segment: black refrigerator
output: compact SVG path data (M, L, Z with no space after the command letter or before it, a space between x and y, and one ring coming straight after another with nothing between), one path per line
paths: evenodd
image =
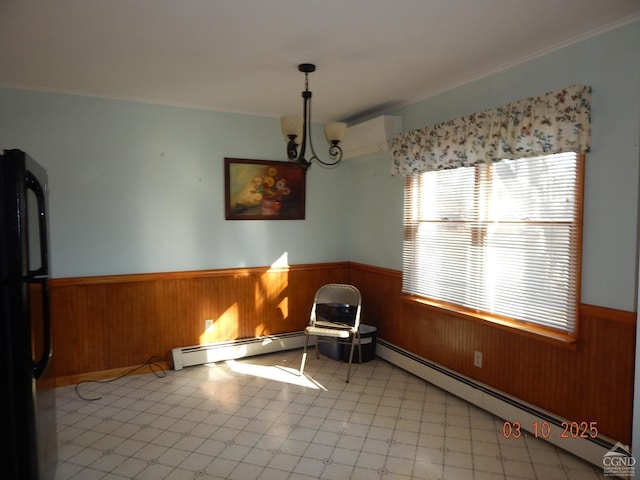
M0 468L2 479L19 480L54 480L57 461L56 436L55 386L50 319L49 284L48 188L46 171L20 149L4 150L0 158L0 300L1 304L0 371L0 436L5 447L0 449Z

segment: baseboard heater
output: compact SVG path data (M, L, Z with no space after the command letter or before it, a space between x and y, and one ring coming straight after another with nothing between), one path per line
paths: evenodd
M625 449L622 444L599 434L596 438L582 438L580 434L582 430L574 428L567 432L566 426L572 427L571 422L551 414L523 401L495 390L490 387L409 352L378 338L376 349L377 356L447 391L509 422L519 422L522 429L522 435L534 436L534 425L537 425L537 436L577 456L599 468L603 468L603 456L610 451ZM514 434L507 426L505 436ZM523 438L511 439L515 442L524 440Z
M299 348L304 347L305 337L303 331L249 338L210 344L186 347L172 349L173 365L174 370L180 370L185 367L241 358Z

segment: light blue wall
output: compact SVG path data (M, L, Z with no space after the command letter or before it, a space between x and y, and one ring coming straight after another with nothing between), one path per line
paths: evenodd
M359 159L349 161L352 179L349 236L350 259L355 262L398 270L402 269L403 211L403 198L404 178L390 176L391 165L389 154L378 153Z
M223 157L283 159L284 148L277 119L40 92L0 89L0 148L23 148L49 170L51 191L51 230L53 275L57 277L269 265L286 252L290 264L347 260L401 270L403 179L389 176L389 157L379 155L346 162L336 170L324 170L316 166L308 173L306 221L225 221L223 209ZM587 158L584 219L582 303L633 311L636 307L640 105L640 23L631 24L387 114L403 115L405 131L576 83L593 86L592 151ZM314 144L325 144L320 137Z
M403 116L406 131L501 105L508 102L579 83L593 86L592 115L592 151L587 156L584 205L582 303L633 311L636 307L637 282L639 154L640 124L640 22L590 39L401 109L384 113ZM389 164L377 157L353 164L353 199L350 259L357 262L401 269L402 182L388 176Z
M346 230L333 227L345 223L348 191L348 169L324 170L316 166L308 172L306 221L224 221L224 196L223 157L284 160L285 148L277 119L75 96L8 89L0 89L0 149L22 148L48 170L50 187L52 271L54 277L61 277L207 269L270 265L285 253L290 264L347 260ZM324 138L317 138L315 145L324 145Z

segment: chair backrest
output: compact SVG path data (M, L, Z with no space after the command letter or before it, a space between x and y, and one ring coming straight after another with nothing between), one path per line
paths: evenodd
M324 318L324 320L353 324L354 329L358 328L360 320L361 302L361 296L360 292L355 286L347 284L326 284L319 288L316 293L314 298L314 302L311 313L311 325L315 322L317 315L319 316L319 306L328 306L335 309L339 306L349 306L349 319L344 318L345 311L338 312L338 318L332 319L328 318Z

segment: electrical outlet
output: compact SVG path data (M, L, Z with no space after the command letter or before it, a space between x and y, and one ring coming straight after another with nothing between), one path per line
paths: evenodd
M213 330L214 322L212 319L209 319L205 320L205 331L207 331L208 332Z
M480 368L482 368L482 352L478 351L474 351L474 366Z

